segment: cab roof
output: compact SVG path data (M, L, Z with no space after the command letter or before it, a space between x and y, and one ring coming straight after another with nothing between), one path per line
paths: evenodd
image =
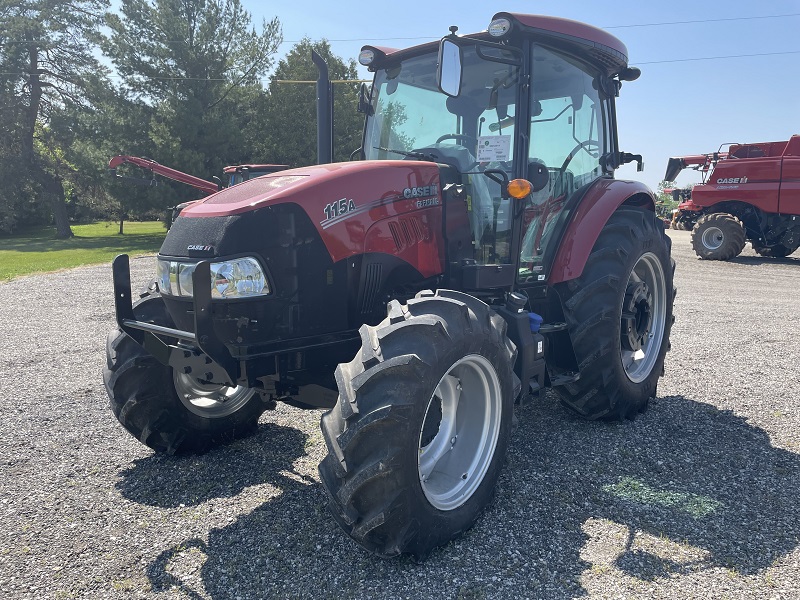
M490 19L508 18L512 25L508 32L501 38L492 37L486 31L466 35L461 37L486 41L499 41L524 37L533 37L546 44L574 53L585 56L603 68L609 76L618 73L628 66L628 50L620 40L606 31L588 24L564 18L541 15L504 12L498 12ZM438 48L439 40L403 49L397 49L373 45L364 46L380 51L387 59L401 59L406 56L433 51ZM375 66L380 69L380 63Z

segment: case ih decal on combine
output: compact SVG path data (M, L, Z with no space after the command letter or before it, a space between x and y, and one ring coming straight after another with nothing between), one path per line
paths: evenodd
M321 425L328 452L318 469L335 519L353 539L376 554L425 556L472 525L491 499L510 440L514 402L551 386L567 408L588 419L632 419L653 398L669 344L674 293L670 244L647 186L612 178L615 168L642 157L618 150L614 101L624 81L634 81L640 71L628 66L626 46L608 33L584 24L551 17L497 13L486 32L458 37L455 29L441 41L397 51L366 46L358 59L375 74L371 91L362 86L360 108L366 115L360 161L292 169L246 181L183 208L158 253L156 283L133 304L127 255L116 258L113 267L118 328L109 335L105 382L115 415L130 433L158 452L199 452L255 429L260 414L280 401L304 408L325 408ZM325 64L315 55L319 69L319 153L322 164L330 160L330 98ZM200 258L189 247L208 249Z
M694 186L687 198L683 197L673 217L675 228L692 230L692 244L697 255L702 259L727 260L738 256L748 240L758 254L768 257L785 257L796 251L800 245L800 135L794 135L787 141L746 144L732 144L726 152L670 158L665 176L671 182L683 168L691 167L701 172L704 184Z

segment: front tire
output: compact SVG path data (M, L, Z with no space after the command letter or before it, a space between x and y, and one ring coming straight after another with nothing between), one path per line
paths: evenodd
M692 230L691 237L692 247L699 258L709 260L729 260L739 255L745 246L746 240L745 230L740 220L732 215L725 213L712 213L700 217Z
M555 387L563 405L586 419L620 420L633 417L646 408L650 398L656 395L658 377L662 375L673 318L674 289L673 284L674 261L670 258L671 242L650 210L623 205L611 217L599 235L580 278L558 285L580 372L580 378L574 382Z
M269 406L255 390L242 387L229 387L204 383L159 362L130 336L117 329L110 332L107 341L107 363L103 376L112 411L122 425L138 440L156 451L171 454L189 452L202 453L217 445L242 437L254 431L260 416ZM172 322L159 294L150 294L134 305L134 313L139 320L172 327Z
M362 351L349 363L339 365L335 373L340 393L336 406L322 417L321 429L329 451L319 468L321 479L330 497L330 507L335 519L354 540L375 554L387 557L409 552L419 560L472 526L492 498L510 438L515 388L512 370L517 350L506 336L506 322L476 298L459 292L440 290L436 293L422 292L404 306L393 300L388 306L388 317L376 327L362 326Z

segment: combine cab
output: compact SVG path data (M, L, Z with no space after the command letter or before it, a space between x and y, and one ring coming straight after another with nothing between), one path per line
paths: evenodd
M257 177L274 173L282 170L289 169L288 165L262 164L251 164L245 165L228 166L223 169L224 173L228 179L227 185L230 187Z
M738 256L748 240L759 255L770 257L785 257L796 251L800 245L800 155L800 135L794 135L787 141L746 144L730 144L727 152L673 158L669 159L665 179L672 181L683 168L692 167L703 174L703 183L693 187L688 198L683 199L673 220L681 228L692 229L692 246L700 259L727 260Z
M113 263L117 327L109 336L105 383L115 416L134 437L159 452L200 452L253 430L262 412L283 401L299 408L326 409L320 422L328 453L318 469L335 519L354 540L381 556L409 553L421 558L470 527L491 500L511 437L514 403L550 387L568 410L588 419L622 420L635 417L655 394L669 344L674 293L670 243L655 212L654 193L641 183L614 180L614 169L642 157L618 150L615 101L623 82L636 80L639 70L628 66L626 46L606 32L581 23L543 16L497 13L485 32L459 37L454 26L443 40L402 50L365 47L358 60L375 74L371 91L362 86L360 107L366 116L362 147L354 151L355 161L291 169L242 182L184 208L158 253L156 283L133 305L127 255ZM319 157L331 157L330 86L323 61L314 55L319 70Z

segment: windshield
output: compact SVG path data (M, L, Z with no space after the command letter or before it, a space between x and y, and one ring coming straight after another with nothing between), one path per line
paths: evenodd
M468 208L472 225L476 260L483 264L511 262L510 249L511 218L510 201L502 198L500 185L481 173L487 170L502 170L510 175L514 170L515 108L517 100L519 68L514 54L509 50L475 46L462 47L463 79L458 97L449 97L438 90L436 80L437 56L435 52L410 58L395 66L377 72L371 96L373 112L368 118L364 145L365 159L426 159L455 166L464 176L468 194Z

